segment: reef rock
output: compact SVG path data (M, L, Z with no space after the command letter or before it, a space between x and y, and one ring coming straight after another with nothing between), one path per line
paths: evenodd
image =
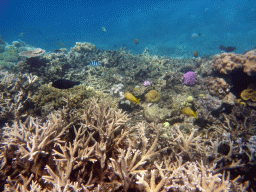
M235 105L235 99L236 99L235 95L230 92L230 93L225 96L222 100L223 103L233 106Z
M152 122L163 122L165 119L170 117L172 113L172 110L165 108L161 108L157 106L159 105L155 104L147 104L143 106L144 108L144 115L147 121Z

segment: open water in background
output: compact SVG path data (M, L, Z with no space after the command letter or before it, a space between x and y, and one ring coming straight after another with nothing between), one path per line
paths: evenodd
M227 1L223 0L216 1L210 0L179 0L174 1L160 0L142 0L138 1L128 0L71 0L3 0L1 3L1 29L0 33L9 44L14 40L20 40L30 45L51 51L58 49L62 46L69 48L75 45L75 42L90 42L94 44L99 48L110 49L118 49L125 46L129 50L136 54L141 53L148 47L152 54L165 55L176 57L193 57L192 53L197 50L200 56L205 55L212 55L220 53L219 45L230 46L236 46L236 53L242 53L256 46L256 0L231 0ZM139 39L139 44L134 44L134 39ZM102 32L102 27L106 27L106 32ZM202 34L194 38L193 34Z

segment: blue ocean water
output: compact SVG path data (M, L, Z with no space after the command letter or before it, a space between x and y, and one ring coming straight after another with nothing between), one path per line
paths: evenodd
M30 45L52 51L64 46L69 48L75 45L75 42L89 42L95 44L98 48L111 49L118 49L121 47L125 47L133 53L138 54L142 53L145 49L149 49L150 53L161 55L167 55L177 57L191 57L196 49L200 55L213 55L220 52L219 45L236 46L235 52L242 53L256 46L255 40L256 34L256 1L250 0L176 0L172 1L168 0L142 0L138 1L116 0L89 0L85 1L79 0L50 0L39 1L31 0L3 0L1 3L1 27L0 34L6 41L10 43L15 40L20 40ZM139 44L135 44L134 39L138 39ZM104 27L106 31L101 30Z

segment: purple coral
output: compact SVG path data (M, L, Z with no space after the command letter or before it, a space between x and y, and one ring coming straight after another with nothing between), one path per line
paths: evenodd
M184 84L187 85L191 86L195 85L196 81L196 73L192 71L188 71L190 72L185 73L184 78Z
M144 81L143 85L146 87L151 85L151 81L147 80L145 81Z

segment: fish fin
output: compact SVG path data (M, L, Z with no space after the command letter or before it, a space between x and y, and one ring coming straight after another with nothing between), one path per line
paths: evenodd
M142 99L138 99L135 101L139 104L140 104L140 100Z
M198 112L194 112L194 116L197 120L198 118Z

